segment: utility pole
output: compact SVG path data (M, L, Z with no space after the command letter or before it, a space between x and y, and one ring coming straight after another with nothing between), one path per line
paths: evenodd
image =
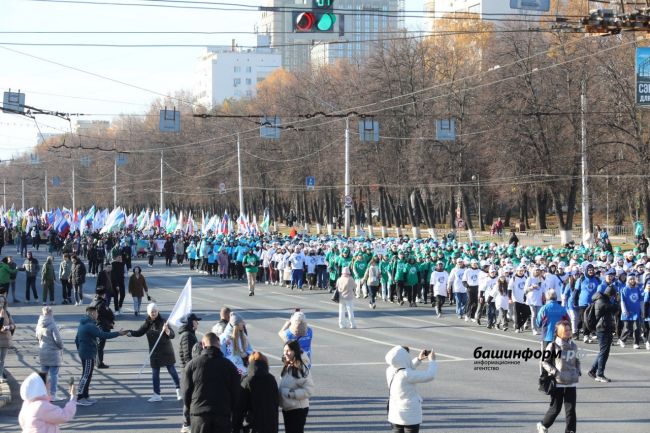
M118 157L114 158L114 183L113 188L114 192L113 203L113 208L114 210L117 206L117 158Z
M240 148L240 136L237 132L237 148L238 170L238 177L239 199L240 215L244 215L244 200L243 196L242 175L241 163Z
M24 177L21 181L22 191L22 201L21 210L24 210L25 208L25 181Z
M3 208L6 212L6 178L3 178Z
M350 118L346 117L345 142L345 169L344 190L344 194L346 198L349 196L349 119ZM344 203L344 214L345 234L346 238L350 236L350 209L347 204Z
M163 165L164 151L161 150L160 165L160 204L159 213L161 214L163 213L164 203L163 180Z
M582 243L586 246L591 246L592 242L590 222L589 211L589 196L587 180L588 173L587 168L586 137L586 123L585 119L586 97L586 82L583 78L581 85L581 160L581 173L582 195Z
M45 192L45 210L47 211L49 210L48 205L48 181L47 170L45 170L45 175L44 179L45 187L44 194Z
M72 209L73 213L75 212L76 208L75 186L75 168L73 163L72 170Z

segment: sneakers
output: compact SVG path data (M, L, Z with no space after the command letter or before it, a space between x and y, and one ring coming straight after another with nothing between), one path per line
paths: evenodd
M612 380L604 376L597 376L595 379L595 381L603 383L608 383Z
M595 372L590 370L590 371L587 372L588 376L594 379L596 379L596 377L597 377Z
M481 320L480 318L476 318L476 321L477 325L481 326ZM491 329L491 326L490 327Z
M90 406L96 403L96 401L95 400L87 399L82 398L77 401L77 405L84 406Z
M468 316L466 314L464 317L465 322L468 322L469 320Z
M625 348L625 344L622 340L618 340L620 341L618 342L620 347L623 348Z
M589 341L589 338L586 334L583 338L583 342L586 343L590 342Z
M179 401L183 399L182 395L181 394L181 390L178 388L176 388L176 397L178 401L179 399Z
M548 429L547 428L543 426L541 422L538 422L537 425L537 432L540 433L548 433Z
M515 333L520 333L521 332L519 328L515 328L515 332L514 330Z
M650 351L650 341L648 342L645 343L646 350Z
M65 400L65 397L60 395L57 393L56 393L51 397L50 401L53 402L55 402Z
M532 332L533 335L538 335L538 334L537 330L533 329Z
M639 345L638 344L634 344L633 347L635 349L639 349Z
M120 316L121 314L119 309L117 310L116 310L114 315L116 316Z
M180 430L180 433L191 433L191 426L183 424L183 425Z
M108 369L109 367L109 366L103 363L99 364L97 366L98 369Z
M162 401L162 397L158 394L154 393L148 400L148 402L158 402Z
M248 295L249 296L254 296L254 292L250 291Z

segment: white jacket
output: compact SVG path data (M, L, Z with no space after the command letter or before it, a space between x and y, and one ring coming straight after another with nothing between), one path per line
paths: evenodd
M422 363L416 358L411 360L407 351L402 346L396 346L386 354L385 359L389 366L386 371L386 378L390 388L388 420L391 424L404 425L417 425L422 423L422 399L415 388L417 383L431 382L435 377L437 370L437 365L435 361L429 363L427 370L415 370Z
M280 406L284 412L295 409L309 408L309 398L313 395L314 385L310 370L305 368L306 376L297 378L292 375L291 372L287 372L281 379L278 385L278 390L280 398ZM306 360L303 357L303 362Z

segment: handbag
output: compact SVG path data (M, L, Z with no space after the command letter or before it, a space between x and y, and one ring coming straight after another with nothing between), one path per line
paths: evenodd
M340 297L340 292L337 290L335 290L333 295L331 299L334 302L339 303Z
M544 370L540 375L538 381L539 387L538 385L538 390L542 393L548 395L552 395L556 388L556 378Z
M386 403L386 411L388 414L389 410L390 399L391 389L392 383L394 379L396 374L401 370L403 370L406 368L398 368L393 375L389 384L389 395L388 399Z

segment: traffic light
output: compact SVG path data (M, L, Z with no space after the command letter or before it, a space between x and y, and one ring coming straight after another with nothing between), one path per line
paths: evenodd
M336 21L336 16L333 12L333 0L312 0L312 10L308 11L294 11L292 16L294 25L294 31L303 33L308 32L333 32Z

